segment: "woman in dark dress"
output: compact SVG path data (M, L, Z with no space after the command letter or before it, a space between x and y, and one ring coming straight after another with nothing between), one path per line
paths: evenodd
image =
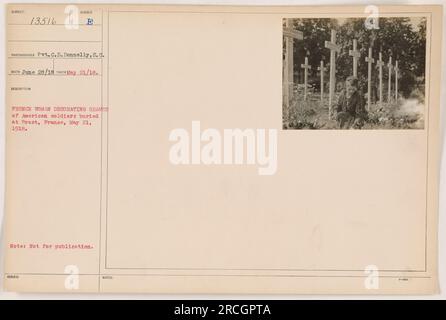
M344 90L342 91L337 103L336 111L337 111L336 119L340 128L343 129L361 129L368 115L365 106L365 102L362 94L358 87L358 79L352 76L351 76L346 79L345 86Z

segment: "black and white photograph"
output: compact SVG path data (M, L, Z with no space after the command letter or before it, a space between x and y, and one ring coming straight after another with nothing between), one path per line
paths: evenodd
M426 92L426 40L427 18L420 16L411 17L385 17L373 19L363 18L307 18L283 19L283 102L282 111L283 129L361 129L365 130L378 129L424 129Z

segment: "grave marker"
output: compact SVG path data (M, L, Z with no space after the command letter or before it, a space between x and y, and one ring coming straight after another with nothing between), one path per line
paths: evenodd
M372 56L372 49L373 48L369 47L369 52L368 57L365 58L366 62L368 62L368 82L367 105L367 111L370 111L371 107L371 86L372 78L371 80L372 72L372 65L374 62L374 60Z
M329 41L325 41L325 47L329 49L330 51L330 67L329 90L329 120L331 120L332 110L333 98L335 89L336 81L335 75L336 71L336 52L339 52L341 48L340 46L336 44L336 31L332 29L331 32L331 40Z
M349 55L353 57L353 76L356 77L357 77L357 71L358 61L360 57L360 53L357 49L357 39L354 39L353 42L353 50L349 50Z
M324 66L324 62L322 59L320 62L320 67L319 65L318 69L320 72L320 96L321 104L323 104L324 86L324 75L326 68Z
M284 68L283 73L283 87L285 110L286 114L285 117L288 121L289 115L290 104L293 97L294 83L294 59L293 55L294 47L294 40L303 40L303 33L292 28L292 20L286 18L285 27L283 31L283 35L285 38Z
M393 69L392 62L392 58L390 55L389 60L389 61L387 65L388 69L388 102L389 104L391 101L391 89L392 67Z
M383 98L383 77L383 72L382 68L384 64L384 63L382 60L382 54L380 51L379 56L379 60L377 61L377 65L379 69L379 102L380 106L382 106Z
M398 99L398 81L399 73L398 60L396 60L394 69L395 73L395 100L397 103Z
M305 57L305 63L303 64L301 64L301 68L305 69L304 70L304 100L305 102L307 98L307 94L308 76L308 70L312 68L311 67L308 63L308 57Z

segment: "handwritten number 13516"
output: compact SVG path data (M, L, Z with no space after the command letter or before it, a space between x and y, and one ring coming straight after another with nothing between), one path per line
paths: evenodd
M54 17L33 17L31 20L30 24L33 25L55 25L56 23L56 21Z

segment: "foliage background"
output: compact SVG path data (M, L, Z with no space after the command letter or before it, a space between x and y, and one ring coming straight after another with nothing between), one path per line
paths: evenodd
M399 92L405 99L414 93L424 95L426 44L426 17L394 17L390 18L380 18L378 22L378 29L369 29L365 27L365 18L335 19L324 18L312 19L292 19L292 24L295 29L302 31L304 36L303 41L294 41L294 59L295 83L303 83L303 71L300 67L307 55L312 68L309 77L310 84L319 90L319 75L317 69L323 59L328 71L330 50L324 47L325 40L330 40L331 28L337 31L336 42L342 47L336 58L336 78L337 82L345 80L347 76L352 75L353 63L349 51L353 46L353 38L358 40L358 49L361 54L358 64L358 76L362 90L366 93L367 81L367 64L364 59L368 54L368 48L372 47L375 63L372 67L376 68L379 52L381 52L385 66L383 66L383 75L384 93L387 93L387 83L388 75L387 62L391 55L393 66L398 59L400 69ZM377 100L378 72L374 68L372 73L373 93L373 100Z

